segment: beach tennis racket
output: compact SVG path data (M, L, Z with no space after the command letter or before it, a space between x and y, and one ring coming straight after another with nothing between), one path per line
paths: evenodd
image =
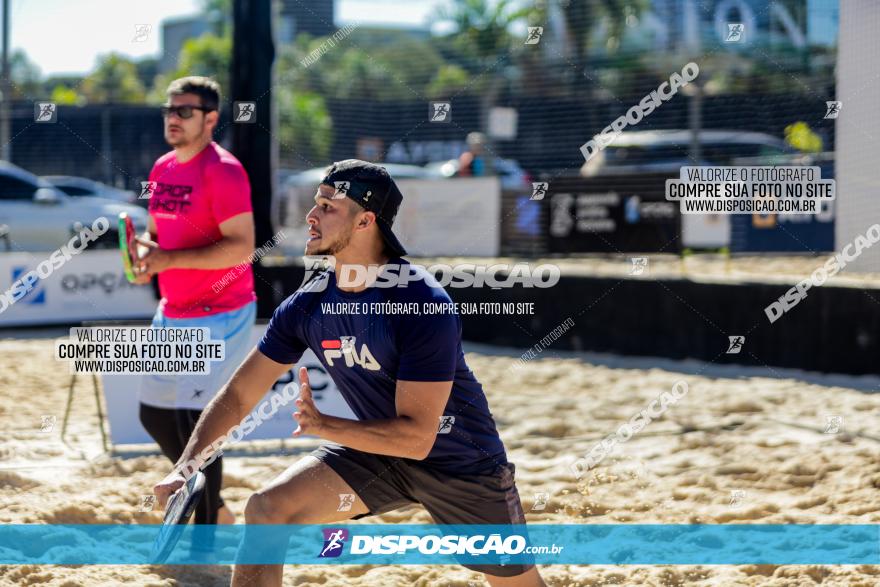
M204 492L206 481L205 475L201 471L197 471L171 499L168 505L161 530L154 543L151 557L155 565L164 563L173 551Z
M121 212L118 218L118 226L119 246L122 254L124 271L129 282L135 282L136 278L134 271L134 263L137 262L136 254L137 250L136 248L137 244L135 240L136 234L134 224L130 216L126 212Z

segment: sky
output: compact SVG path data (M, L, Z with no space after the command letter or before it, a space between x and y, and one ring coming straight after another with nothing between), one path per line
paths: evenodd
M23 49L44 75L63 74L82 74L91 70L98 55L115 50L132 57L158 56L160 52L161 21L167 18L195 14L201 6L200 0L39 0L9 0L11 29L10 47ZM429 16L443 0L337 0L335 22L339 25L355 22L385 24L419 27L425 26ZM151 25L151 31L143 41L135 41L137 25Z
M93 69L97 56L110 51L117 51L132 57L159 56L162 19L197 14L201 5L201 0L9 0L11 16L11 47L24 49L31 61L37 64L44 76L58 74L84 74ZM354 22L427 28L429 19L440 5L447 4L450 0L336 0L335 21L338 27ZM836 40L837 0L806 0L810 14L808 34L811 40L832 43ZM136 25L150 25L151 31L144 40L135 42Z

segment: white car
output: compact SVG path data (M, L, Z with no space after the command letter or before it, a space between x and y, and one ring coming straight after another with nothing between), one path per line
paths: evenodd
M59 176L43 176L42 178L71 197L97 197L127 203L133 204L137 202L137 195L134 191L121 189L99 182L86 178L71 176Z
M91 226L98 217L106 217L110 223L110 230L91 246L97 248L112 248L118 246L117 221L119 213L126 212L131 216L138 231L146 227L148 214L144 209L133 205L87 196L72 198L39 177L5 161L0 161L0 251L51 252L65 244L84 226Z
M297 172L288 170L284 171L284 176L279 182L280 186L279 195L275 200L273 208L273 223L278 226L298 226L305 223L305 215L314 204L313 198L320 182L326 174L328 166L324 166ZM388 163L377 163L385 168L393 179L425 179L442 177L437 173L419 166Z
M531 190L531 177L515 160L496 157L493 161L494 171L499 179L503 190ZM448 178L457 177L459 169L459 160L454 158L449 160L429 163L425 165L425 169L434 177Z
M654 131L625 131L616 136L605 148L596 152L580 169L580 175L586 177L648 173L669 173L677 177L682 166L727 166L736 157L770 157L794 155L796 151L779 138L765 133L746 131L704 130L697 132L701 153L699 163L690 159L691 132L687 130L659 130Z

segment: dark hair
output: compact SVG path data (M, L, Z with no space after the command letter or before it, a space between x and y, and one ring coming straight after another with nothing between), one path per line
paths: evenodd
M189 76L174 80L170 83L166 92L168 96L191 93L199 96L203 107L219 110L221 86L213 79L201 76Z

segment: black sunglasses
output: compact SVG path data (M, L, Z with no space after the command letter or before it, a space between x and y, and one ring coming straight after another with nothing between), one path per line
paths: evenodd
M172 113L182 119L190 119L193 115L195 110L200 110L204 112L210 112L215 110L215 108L201 106L185 105L174 106L168 105L163 105L160 110L163 117L167 117Z

